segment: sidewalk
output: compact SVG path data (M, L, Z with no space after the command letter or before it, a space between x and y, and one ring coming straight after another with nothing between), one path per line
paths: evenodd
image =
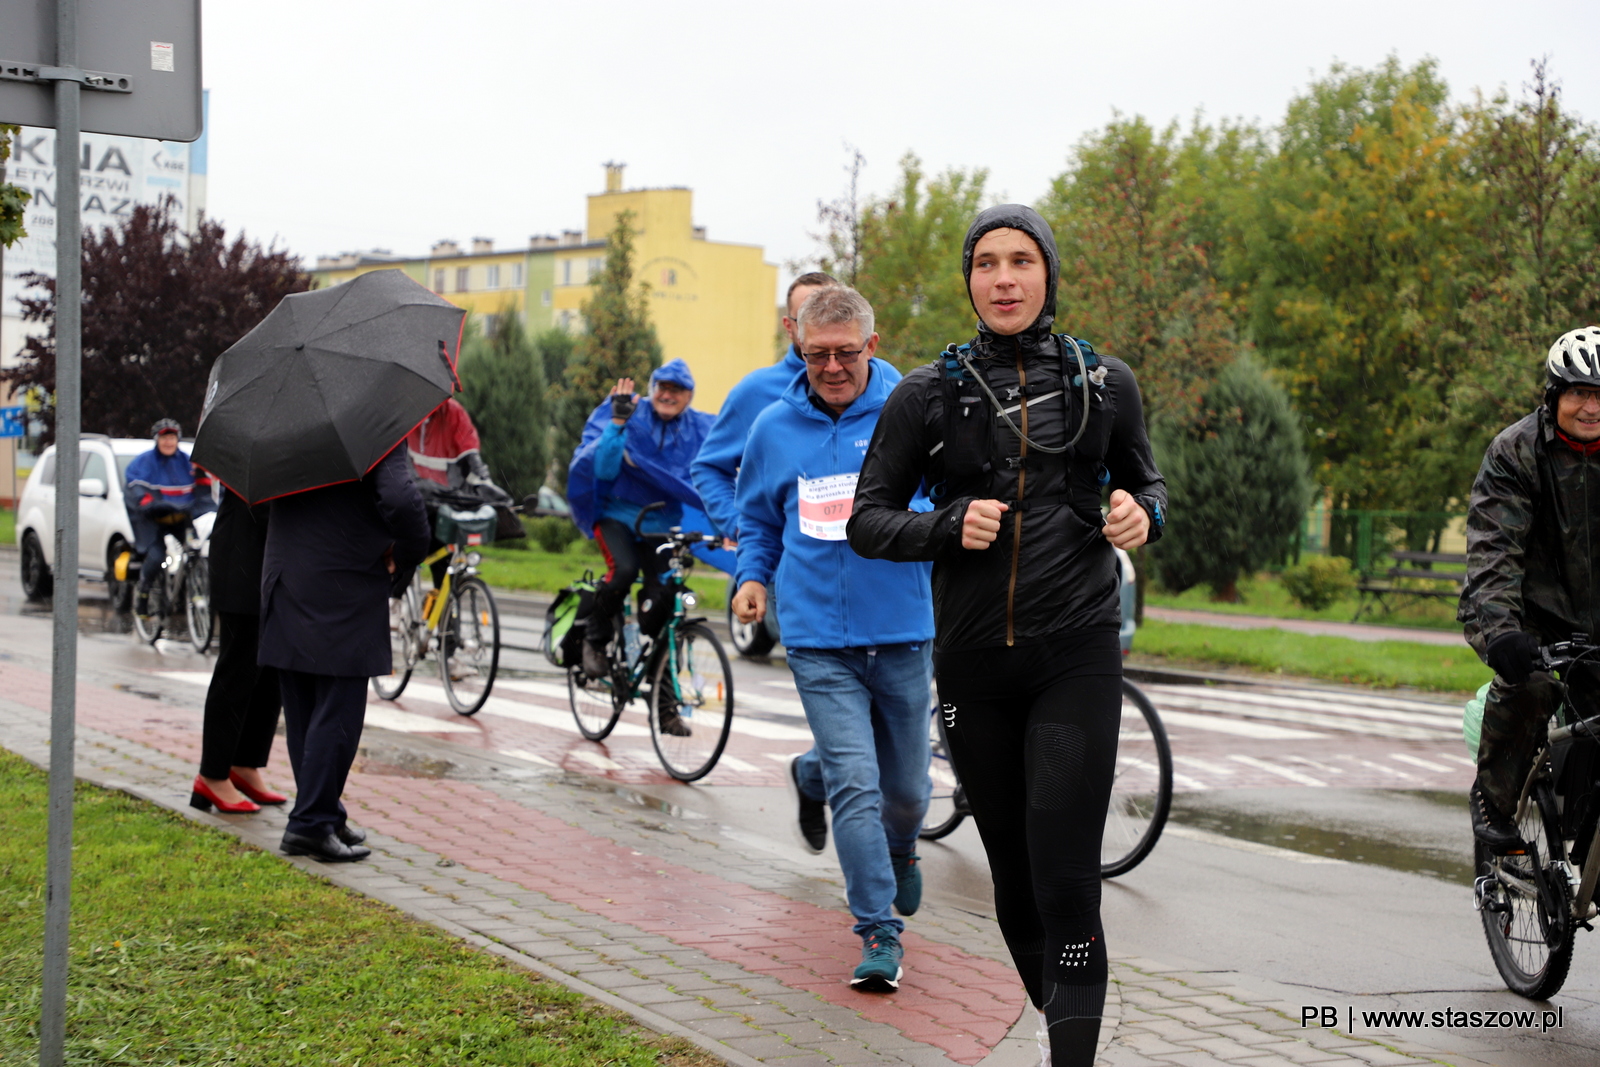
M609 784L411 734L404 745L438 757L407 770L368 759L358 764L346 795L353 820L371 831L372 861L340 867L286 859L625 1011L652 1029L685 1037L735 1065L877 1064L1022 1066L1036 1063L1032 1017L992 918L938 903L925 904L906 937L908 975L898 995L855 994L846 979L860 952L841 902L841 886L696 817L646 806L638 795ZM1099 1062L1117 1067L1213 1065L1478 1063L1386 1036L1381 1042L1300 1026L1297 1005L1254 987L1245 976L1115 956ZM137 795L275 853L286 813L270 808L255 816L203 815L185 803L199 748L201 690L155 677L137 687L91 669L79 676L78 774L88 780ZM47 761L49 678L45 665L21 656L0 663L0 743L41 765ZM372 751L389 741L376 729L365 739Z
M1436 645L1460 646L1466 643L1460 631L1452 630L1435 630L1418 627L1385 626L1376 624L1294 619L1204 611L1189 609L1146 606L1145 613L1148 618L1166 622L1197 624L1233 629L1252 629L1275 628L1301 634L1344 637L1364 641L1404 641Z

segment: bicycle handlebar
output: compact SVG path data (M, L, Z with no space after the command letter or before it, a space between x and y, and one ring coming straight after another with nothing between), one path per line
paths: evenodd
M1600 653L1600 646L1592 643L1588 634L1578 633L1565 641L1554 642L1539 649L1539 664L1542 669L1548 671L1564 671L1582 660L1592 658Z

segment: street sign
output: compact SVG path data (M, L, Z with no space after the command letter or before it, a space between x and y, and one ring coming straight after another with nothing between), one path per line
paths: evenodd
M0 407L0 438L15 438L25 436L26 420L26 407L18 406Z
M81 130L88 132L190 142L202 132L200 0L78 0L78 68L82 68L84 92L81 103ZM56 4L37 0L8 0L0 6L0 122L39 127L55 127L54 79L39 74L57 69Z

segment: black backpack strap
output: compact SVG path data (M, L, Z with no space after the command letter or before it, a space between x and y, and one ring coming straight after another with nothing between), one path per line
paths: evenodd
M986 416L983 396L977 388L973 374L959 358L970 348L966 344L959 347L952 343L939 358L944 416L941 439L931 454L942 456L945 478L930 489L929 496L936 504L947 498L986 490L990 470L990 420Z

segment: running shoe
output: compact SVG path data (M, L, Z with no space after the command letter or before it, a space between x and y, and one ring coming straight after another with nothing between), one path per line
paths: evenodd
M610 674L610 665L604 650L585 640L582 647L582 666L585 674L592 679L598 679L606 677Z
M903 855L890 854L891 864L893 868L897 885L894 906L900 915L908 917L914 915L920 906L923 883L919 856L914 852Z
M660 732L664 735L682 737L692 736L692 728L675 710L664 708L659 711L660 721Z
M800 835L806 846L812 853L820 853L825 849L827 838L827 825L825 813L826 801L814 800L807 796L801 788L798 777L800 756L796 755L789 761L788 780L792 791L796 799L798 810L797 822Z
M903 951L898 934L894 927L882 923L863 935L863 950L862 961L855 971L850 983L853 989L865 992L891 993L897 991L903 974L901 963Z

